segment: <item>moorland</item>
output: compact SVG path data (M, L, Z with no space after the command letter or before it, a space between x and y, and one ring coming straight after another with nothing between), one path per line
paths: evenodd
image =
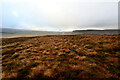
M55 80L75 80L73 79L80 80L96 80L105 79L113 80L111 79L119 80L120 78L120 66L119 62L120 56L120 39L118 35L91 35L84 34L80 35L52 35L44 36L28 37L8 38L2 38L2 80L19 80L19 79L24 80L28 79L31 80L46 80L50 79Z

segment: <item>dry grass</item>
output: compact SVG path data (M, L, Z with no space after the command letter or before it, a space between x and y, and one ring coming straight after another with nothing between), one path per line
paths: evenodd
M3 72L2 76L2 80L4 80L17 79L15 80L22 79L42 80L51 79L65 80L82 79L102 79L120 79L120 71L119 67L120 67L119 61L120 55L120 43L119 36L117 35L67 35L66 36L62 35L56 36L58 35L54 36L46 36L26 38L22 37L23 38L15 38L3 39L2 54L2 72Z

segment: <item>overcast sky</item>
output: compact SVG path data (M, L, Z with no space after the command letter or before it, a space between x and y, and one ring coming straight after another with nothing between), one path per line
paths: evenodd
M118 0L3 0L2 3L2 24L1 22L3 28L7 27L10 28L27 29L36 30L59 31L71 31L77 29L107 29L118 28L117 23L118 25Z

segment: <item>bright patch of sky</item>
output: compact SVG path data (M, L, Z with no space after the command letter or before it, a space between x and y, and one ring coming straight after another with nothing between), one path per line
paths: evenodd
M118 28L117 23L118 25L118 0L4 0L0 3L2 3L2 18L1 16L2 24L1 22L3 28L8 27L8 28L27 29L33 30L52 31L71 31L77 29L116 29Z

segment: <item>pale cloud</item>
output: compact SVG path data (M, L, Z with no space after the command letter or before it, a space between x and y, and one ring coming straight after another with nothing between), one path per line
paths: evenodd
M118 0L4 0L2 1L3 5L3 14L5 14L1 17L3 17L3 26L13 26L17 28L29 29L36 30L52 30L70 31L76 29L82 29L93 28L97 29L111 28L113 28L109 26L115 26L116 29L117 27L117 20L118 14L117 10L118 10L117 4ZM22 27L19 27L20 26Z
M118 2L120 0L0 0L3 2L11 2L12 3L19 2L32 1L37 1L38 2L45 1L43 2L48 1L53 2L54 1L58 1L71 2L72 1L73 3L73 1L86 2Z
M0 29L2 26L2 6L0 4Z
M44 31L59 31L60 29L61 28L57 28L52 26L40 26L33 24L26 24L25 22L21 22L18 29L23 29L30 30L34 30L39 31L37 30Z
M12 12L14 16L19 17L18 13L14 10Z
M31 30L35 30L39 31L37 30L42 31L59 31L59 29L55 29L49 26L43 26L39 27L35 26L29 26L29 28L27 29Z

